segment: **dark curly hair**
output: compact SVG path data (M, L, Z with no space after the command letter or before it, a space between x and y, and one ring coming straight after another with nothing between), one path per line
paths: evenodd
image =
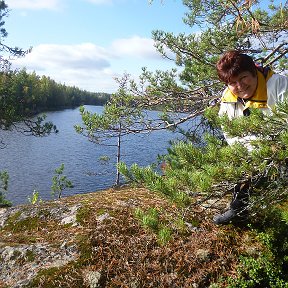
M219 60L216 65L216 67L219 79L227 84L230 82L230 79L236 76L245 71L247 71L251 72L253 76L256 76L256 67L252 57L251 57L236 50L230 50L232 51L227 51Z

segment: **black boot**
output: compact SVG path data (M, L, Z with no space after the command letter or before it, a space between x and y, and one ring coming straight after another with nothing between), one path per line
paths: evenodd
M236 224L245 222L248 218L248 208L249 192L250 184L248 181L247 183L241 184L237 184L234 188L233 194L233 198L230 204L230 209L223 213L224 214L215 215L213 219L213 222L218 225L231 223Z

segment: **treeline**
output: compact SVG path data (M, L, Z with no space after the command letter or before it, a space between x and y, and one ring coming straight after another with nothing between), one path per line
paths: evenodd
M25 69L0 73L0 110L8 112L5 108L9 108L13 107L13 111L10 113L21 115L33 115L44 111L57 110L70 107L75 107L86 104L87 105L103 105L107 102L111 95L107 93L93 92L89 92L85 90L82 90L74 86L67 86L64 84L57 83L49 77L36 75L36 72L28 73Z

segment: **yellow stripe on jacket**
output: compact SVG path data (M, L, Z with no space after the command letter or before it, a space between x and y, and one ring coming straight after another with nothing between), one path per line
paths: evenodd
M265 79L264 75L261 72L257 70L257 77L258 79L257 88L254 94L245 104L245 106L244 110L249 107L254 108L267 108L267 87L266 83L271 76L272 76L274 72L270 70L269 71ZM224 94L221 99L222 102L227 103L236 103L238 98L228 87L224 93Z

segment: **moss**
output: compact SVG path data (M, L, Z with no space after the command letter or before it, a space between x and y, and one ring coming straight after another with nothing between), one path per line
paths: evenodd
M44 269L38 272L37 276L27 285L25 286L26 288L39 287L52 288L59 287L66 288L64 287L71 288L84 287L82 276L74 270L72 263L60 268L55 267L47 269Z
M30 236L25 237L26 241L29 243L37 243L38 241L37 237L29 235Z
M80 255L79 259L76 263L76 266L80 266L85 265L89 263L91 259L93 251L92 252L92 247L91 242L88 236L89 235L79 235L77 238L78 245L80 253Z
M73 223L66 223L68 224L64 224L61 226L63 229L67 229L73 226Z
M22 253L20 251L16 250L12 252L14 253L13 254L10 258L10 260L15 260L19 258L20 256L21 258Z
M97 212L97 216L100 216L105 214L106 213L106 209L102 208L100 209L98 209Z
M45 210L40 210L38 213L38 215L40 219L45 218L43 219L48 219L48 218L51 214L51 212L47 209L43 209Z
M25 257L28 262L33 262L34 261L36 256L34 252L30 250L27 250L26 253Z
M15 213L10 216L6 222L8 223L8 226L10 222L11 223L15 222L19 219L21 215L21 211L19 211Z
M196 217L193 210L181 209L153 193L142 190L129 189L122 192L112 193L95 194L95 199L90 196L83 200L78 195L74 203L74 198L67 198L73 205L81 203L82 207L78 209L76 216L77 223L84 224L81 226L61 225L58 220L53 218L55 213L50 215L49 209L60 207L65 199L58 202L51 202L51 207L42 207L35 217L22 220L20 211L10 217L7 226L11 232L15 231L20 233L2 233L4 241L11 243L30 242L49 242L59 248L59 241L78 245L79 258L59 268L42 269L27 287L87 287L84 278L86 272L99 272L103 276L99 282L99 287L147 287L147 282L152 287L159 287L159 283L164 284L160 287L188 287L190 283L199 283L199 287L223 287L228 283L227 277L231 275L235 276L240 254L248 257L246 268L247 272L244 276L253 268L258 274L263 270L262 266L267 268L264 272L269 276L274 276L266 273L270 267L265 259L260 257L263 250L256 233L247 228L245 230L230 225L223 227L216 227L208 221ZM277 219L278 226L273 222L272 227L279 229L279 233L272 231L273 248L276 256L287 255L287 224ZM157 229L151 233L151 229L143 229L136 220L133 212L136 207L141 208L146 217L150 208L158 209L158 222ZM14 259L19 263L28 264L36 260L32 249ZM287 272L288 262L288 257L283 260L282 270ZM107 214L111 215L100 224L97 217ZM186 222L197 228L192 233ZM252 257L263 261L258 263L252 261ZM131 203L137 205L124 205L131 199ZM38 230L29 233L34 227ZM287 220L285 212L282 217ZM276 251L275 245L281 249ZM177 266L177 273L173 272ZM209 281L214 284L209 285Z
M15 233L17 233L27 231L32 231L38 228L39 226L40 222L38 217L29 217L25 219L21 220L18 221L19 215L17 218L13 216L9 218L5 227L3 228L7 231L12 231Z
M28 262L33 262L35 259L35 253L34 255L33 251L29 250L26 251L25 255L18 250L14 250L12 256L11 254L10 261L15 261L19 265L23 265Z
M84 206L77 210L76 216L76 220L80 225L84 225L88 220L91 214L91 208L87 205Z
M184 235L189 235L190 233L188 229L187 225L184 220L184 219L179 217L174 221L172 221L173 225L175 228L178 234L179 233L181 235L186 236Z

